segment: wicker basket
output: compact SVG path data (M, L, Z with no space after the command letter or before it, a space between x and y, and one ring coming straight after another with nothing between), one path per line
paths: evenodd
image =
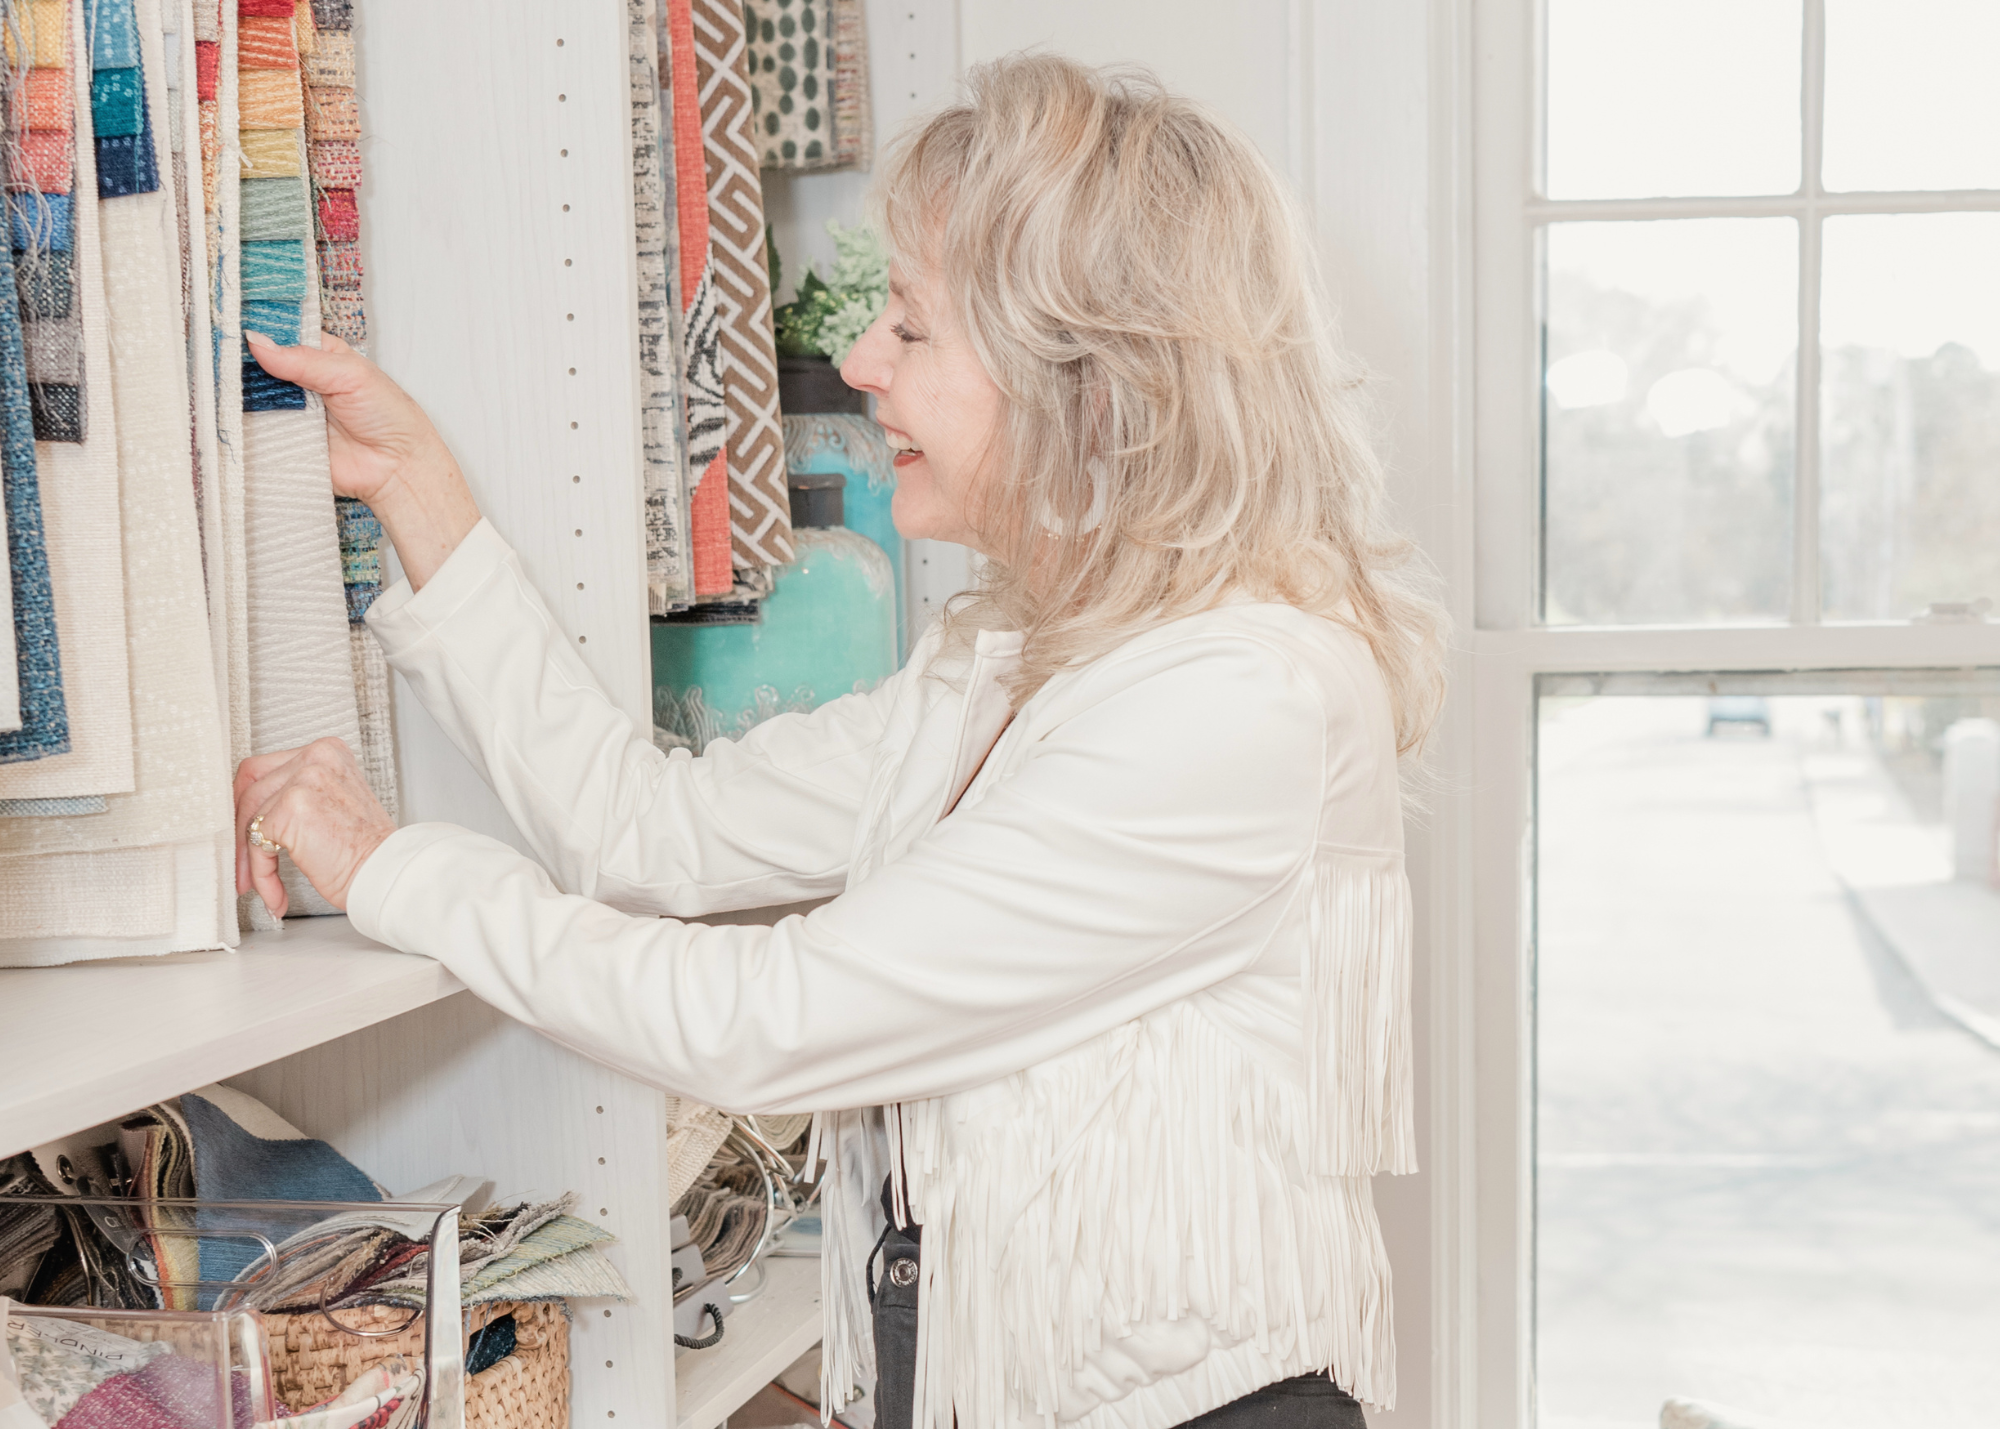
M560 1304L501 1302L474 1307L472 1329L512 1313L517 1328L514 1353L466 1382L466 1424L469 1429L569 1429L569 1324ZM413 1367L423 1363L424 1327L421 1317L398 1332L374 1339L342 1333L317 1313L267 1314L262 1317L267 1329L276 1397L295 1413L336 1395L362 1371L399 1354ZM336 1311L341 1322L368 1331L393 1330L409 1318L409 1310L382 1305Z

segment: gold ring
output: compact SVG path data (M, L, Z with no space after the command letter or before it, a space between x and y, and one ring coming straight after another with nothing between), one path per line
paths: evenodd
M275 856L284 852L284 847L261 833L262 814L252 820L248 830L247 841L251 847Z

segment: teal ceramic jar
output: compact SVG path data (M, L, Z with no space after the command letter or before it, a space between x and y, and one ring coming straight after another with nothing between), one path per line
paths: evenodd
M842 525L844 477L835 471L791 475L796 560L778 569L773 593L762 601L755 622L702 624L702 606L652 630L656 724L698 750L717 737L735 737L776 714L808 711L838 696L873 688L898 668L895 576L889 558L880 546Z
M788 474L835 472L845 477L843 525L872 541L889 556L894 576L898 654L906 654L904 544L894 525L891 511L895 488L894 454L873 419L852 412L791 414L789 410L783 419Z

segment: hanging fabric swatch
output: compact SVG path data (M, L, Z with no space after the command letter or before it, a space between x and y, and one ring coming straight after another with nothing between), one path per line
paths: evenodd
M323 118L310 145L309 160L317 228L322 329L358 348L365 346L368 336L361 291L362 269L359 254L359 212L357 193L362 178L354 39L348 7L323 7L313 51L303 56L309 123L315 115L354 114L353 132L343 137L331 133Z
M835 54L830 0L745 0L746 63L753 117L752 131L762 167L794 172L832 168L840 163L834 125Z
M865 4L863 0L832 0L833 36L835 51L834 95L834 134L839 167L866 170L872 166L874 144Z
M92 797L119 794L135 789L133 705L127 639L127 609L116 420L113 408L102 258L89 99L91 79L79 6L69 27L74 56L67 78L72 85L76 172L69 218L73 289L81 320L83 388L91 393L92 418L82 444L38 442L36 456L72 751L30 762L0 764L0 800L45 801ZM50 807L39 816L87 812Z
M660 106L653 0L628 0L628 64L631 102L635 232L637 248L640 391L643 457L645 469L644 512L649 612L661 615L688 605L694 594L687 530L686 484L679 457L671 312L672 296L667 263L669 247L661 157Z
M91 102L99 197L110 198L158 191L159 181L154 127L148 120L149 104L135 4L98 1L86 10L89 18L93 77Z
M37 877L9 880L40 908L9 904L0 933L0 962L12 965L234 945L226 880L233 865L233 829L208 626L193 485L177 249L170 201L155 182L153 189L108 196L100 202L111 390L116 417L124 565L147 576L126 582L127 639L135 729L135 788L106 798L106 812L86 817L0 820L0 850L6 857L83 853L60 886ZM157 0L94 0L93 58L135 62L98 67L141 69L141 133L126 136L125 154L156 154L153 136L165 128L163 35Z
M794 556L781 431L764 215L746 67L745 14L734 0L692 0L692 26L706 160L710 240L721 321L722 375L728 417L727 440L732 559L737 568L763 568L791 562Z
M21 317L36 440L81 443L85 421L82 355L82 307L76 300L73 204L76 159L75 48L66 5L51 8L27 7L21 23L60 26L62 31L54 54L39 45L25 44L23 50L36 55L33 67L10 75L9 140L14 159L9 188L13 259L22 299Z
M327 736L342 737L357 754L362 746L323 407L301 389L264 373L245 351L239 355L242 376L252 745L261 751L294 748ZM239 122L246 155L255 143L274 156L283 153L282 134L291 134L292 172L242 178L240 189L240 292L243 329L262 331L280 344L319 345L321 330L314 224L305 143L359 137L352 89L306 92L300 59L317 51L314 11L304 0L238 0ZM281 869L294 914L335 912L287 860Z
M869 99L864 0L745 0L746 61L753 115L752 131L762 168L799 172L865 167L872 161L872 115Z
M38 147L29 122L61 107L49 98L47 75L65 81L72 62L67 10L62 6L10 3L5 14L7 173L10 231L29 224L20 234L29 262L17 271L9 246L0 294L19 292L17 302L0 303L0 503L4 509L9 583L4 611L9 625L0 653L8 658L0 682L0 765L64 754L71 748L67 706L64 696L57 617L46 540L29 393L30 355L24 338L23 312L67 320L75 309L70 291L54 287L56 214L40 193L66 191L71 181ZM58 145L57 161L68 152Z
M227 736L231 769L251 754L248 572L242 393L240 265L240 185L252 172L239 125L238 84L239 20L235 0L195 0L204 193L210 269L206 285L210 311L221 523L220 540L225 578L221 600L228 640ZM292 155L291 172L297 173L295 137L278 131Z
M194 476L201 527L212 656L219 709L227 710L234 673L234 640L229 618L229 583L243 578L230 568L226 536L225 497L221 481L212 316L208 293L209 260L198 92L200 83L194 0L162 0L171 180L180 260L182 326L188 368Z
M688 469L692 480L690 530L695 591L701 598L728 594L733 586L728 491L727 431L728 415L722 376L721 319L710 233L707 172L691 0L664 0L660 70L666 107L670 108L682 314L682 382Z
M19 702L19 728L0 735L0 764L41 759L70 751L70 733L63 687L54 599L45 545L22 331L16 305L0 302L0 449L11 590L14 653ZM0 293L12 288L14 277L10 253L0 251Z

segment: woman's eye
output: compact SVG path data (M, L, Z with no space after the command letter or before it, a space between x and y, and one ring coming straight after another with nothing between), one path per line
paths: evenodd
M902 323L898 322L892 325L891 331L903 344L913 344L921 339Z

